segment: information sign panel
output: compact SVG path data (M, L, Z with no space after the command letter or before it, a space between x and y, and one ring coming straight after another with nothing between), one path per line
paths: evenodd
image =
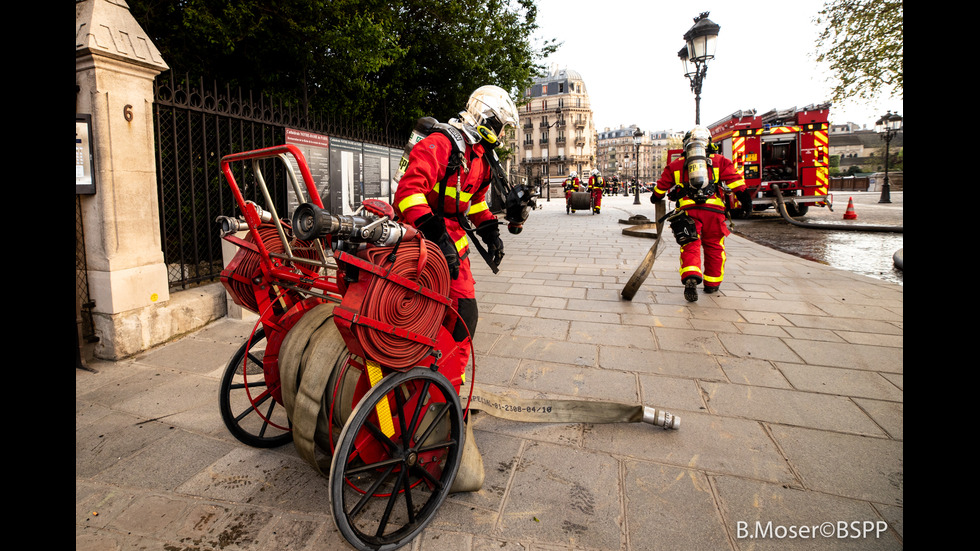
M92 134L91 116L87 114L76 114L76 195L89 194L96 194L96 181L94 167L94 156Z

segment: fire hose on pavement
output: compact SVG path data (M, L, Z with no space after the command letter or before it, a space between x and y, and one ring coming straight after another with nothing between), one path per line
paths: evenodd
M663 233L663 227L664 223L669 216L666 214L666 207L663 201L656 203L655 210L656 223L637 225L627 229L634 232L651 227L656 227L656 240L647 253L631 277L622 291L621 296L626 300L632 300L641 285L652 271L653 265L657 257L659 247Z

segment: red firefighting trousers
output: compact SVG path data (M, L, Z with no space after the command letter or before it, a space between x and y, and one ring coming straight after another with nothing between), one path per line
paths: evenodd
M695 209L687 209L686 213L694 220L700 239L682 246L680 256L680 277L682 282L689 277L694 277L703 282L705 287L717 287L722 283L726 258L724 239L731 233L725 223L726 218L723 213L711 210ZM702 270L702 250L704 259Z

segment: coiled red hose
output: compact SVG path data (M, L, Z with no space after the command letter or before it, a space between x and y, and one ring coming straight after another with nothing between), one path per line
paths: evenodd
M236 252L235 259L231 264L235 268L231 272L227 269L221 274L233 296L237 298L236 302L246 309L252 312L258 312L258 302L255 296L255 291L252 279L261 273L261 256L252 250L242 247ZM278 240L275 227L271 225L262 225L256 228L263 243L268 247L275 244ZM251 243L255 242L253 234L249 232L244 236L244 240Z
M446 313L446 305L414 291L380 277L371 277L361 308L361 315L401 329L435 339ZM440 249L434 243L420 238L413 242L403 243L399 246L394 261L390 259L393 247L366 249L362 255L365 259L391 272L414 282L443 296L449 296L450 276L448 268ZM359 324L353 329L367 356L392 369L404 369L415 366L432 349L427 345L407 338Z
M245 247L241 247L237 250L234 260L228 265L235 267L231 270L227 269L223 270L221 277L238 304L252 312L258 313L258 300L255 293L266 292L256 287L252 280L261 274L262 257L257 253ZM267 251L273 254L281 254L285 250L280 239L276 226L269 224L262 224L257 229L260 238ZM294 249L294 255L299 258L316 259L317 255L313 249L314 242L291 239L290 227L284 224L287 238L291 240L290 247ZM254 237L250 231L243 237L246 242L254 243Z

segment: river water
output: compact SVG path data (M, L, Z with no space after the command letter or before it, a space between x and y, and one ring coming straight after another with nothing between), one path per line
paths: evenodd
M818 229L802 228L788 223L772 208L746 219L734 221L735 233L756 242L787 253L856 273L903 285L903 271L895 267L894 254L903 248L903 233L876 231L854 231L839 229ZM835 192L833 211L823 208L811 207L806 215L794 219L809 224L825 224L829 227L854 225L888 227L903 226L903 192L891 192L890 203L879 203L881 194L877 192L848 192ZM843 220L849 202L853 204L855 220Z

